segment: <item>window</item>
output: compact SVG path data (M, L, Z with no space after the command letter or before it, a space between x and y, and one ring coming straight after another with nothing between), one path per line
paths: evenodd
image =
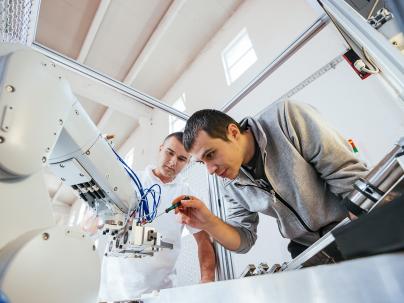
M183 120L177 117L170 115L169 118L169 132L171 133L181 131L184 129L186 122ZM183 93L180 98L176 101L174 102L173 107L178 110L183 112L186 110L185 103L185 93Z
M224 67L227 83L229 85L239 78L250 66L256 62L257 57L245 27L222 52L222 60Z

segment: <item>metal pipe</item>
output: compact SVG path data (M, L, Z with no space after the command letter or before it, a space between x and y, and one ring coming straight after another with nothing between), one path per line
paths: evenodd
M219 281L223 280L227 280L234 279L234 270L231 252L226 249L215 241L215 248L217 259L217 277ZM209 184L210 202L210 206L212 213L224 221L226 217L224 208L221 204L220 199L219 181L217 176L212 175L208 175Z
M260 84L270 75L274 72L293 55L304 45L309 41L330 22L329 17L325 14L323 14L311 25L292 42L285 50L260 73L254 78L238 93L220 109L226 113L236 105L253 90Z
M48 57L62 66L68 69L78 73L91 79L97 80L105 85L110 87L125 95L138 102L150 107L160 109L174 116L184 120L186 120L190 117L188 115L164 103L157 99L139 91L102 73L81 64L74 60L52 50L34 41L32 48L37 51Z
M369 184L378 189L384 192L388 189L403 175L403 171L397 161L397 156L403 151L404 143L404 137L399 140L399 141L389 153L373 168L365 178L365 182L359 180L355 183L365 192ZM348 197L348 201L349 200L359 206L364 210L369 211L370 207L374 205L374 202L369 199L359 190L355 189Z
M287 271L294 270L298 269L302 267L304 263L320 252L334 241L335 239L330 230L322 237L314 243L303 252L295 258L289 262L282 266L281 271ZM342 221L331 230L333 230L345 225L350 222L350 218L346 218Z

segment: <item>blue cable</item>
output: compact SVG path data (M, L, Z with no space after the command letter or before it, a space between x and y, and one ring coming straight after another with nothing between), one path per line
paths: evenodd
M144 220L149 223L154 220L157 214L157 209L160 203L161 197L161 188L159 184L154 184L148 188L144 188L140 180L136 174L125 162L117 153L111 146L111 148L119 161L122 163L126 171L135 184L139 192L141 198L138 207L135 211L130 214L131 218L135 212L139 213L139 217L137 217L138 222L142 222ZM149 207L148 196L151 195L153 203L152 206L152 212L150 212ZM159 192L158 193L157 202L156 199L156 191L152 188L157 187Z

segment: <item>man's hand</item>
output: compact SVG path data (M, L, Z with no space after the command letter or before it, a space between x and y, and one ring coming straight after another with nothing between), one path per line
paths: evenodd
M186 224L192 227L204 230L208 228L209 225L211 225L216 217L212 214L202 201L195 197L182 195L173 200L172 205L180 201L182 205L175 209L175 214L179 213L181 218L181 223ZM184 198L190 198L185 200Z
M176 198L172 203L174 204L181 201L181 206L175 209L175 213L179 213L181 217L181 222L195 228L205 230L213 239L217 241L226 248L230 250L236 250L240 247L241 241L240 235L236 228L226 223L211 213L204 203L195 197L182 195ZM185 197L189 197L189 200L185 199Z

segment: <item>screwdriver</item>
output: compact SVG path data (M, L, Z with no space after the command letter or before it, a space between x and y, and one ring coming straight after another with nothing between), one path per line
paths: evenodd
M179 207L180 205L181 207L181 201L180 201L176 203L164 210L165 211L161 213L156 216L155 219L160 216L171 211L172 210L173 210ZM190 200L190 197L189 196L185 196L182 200Z

